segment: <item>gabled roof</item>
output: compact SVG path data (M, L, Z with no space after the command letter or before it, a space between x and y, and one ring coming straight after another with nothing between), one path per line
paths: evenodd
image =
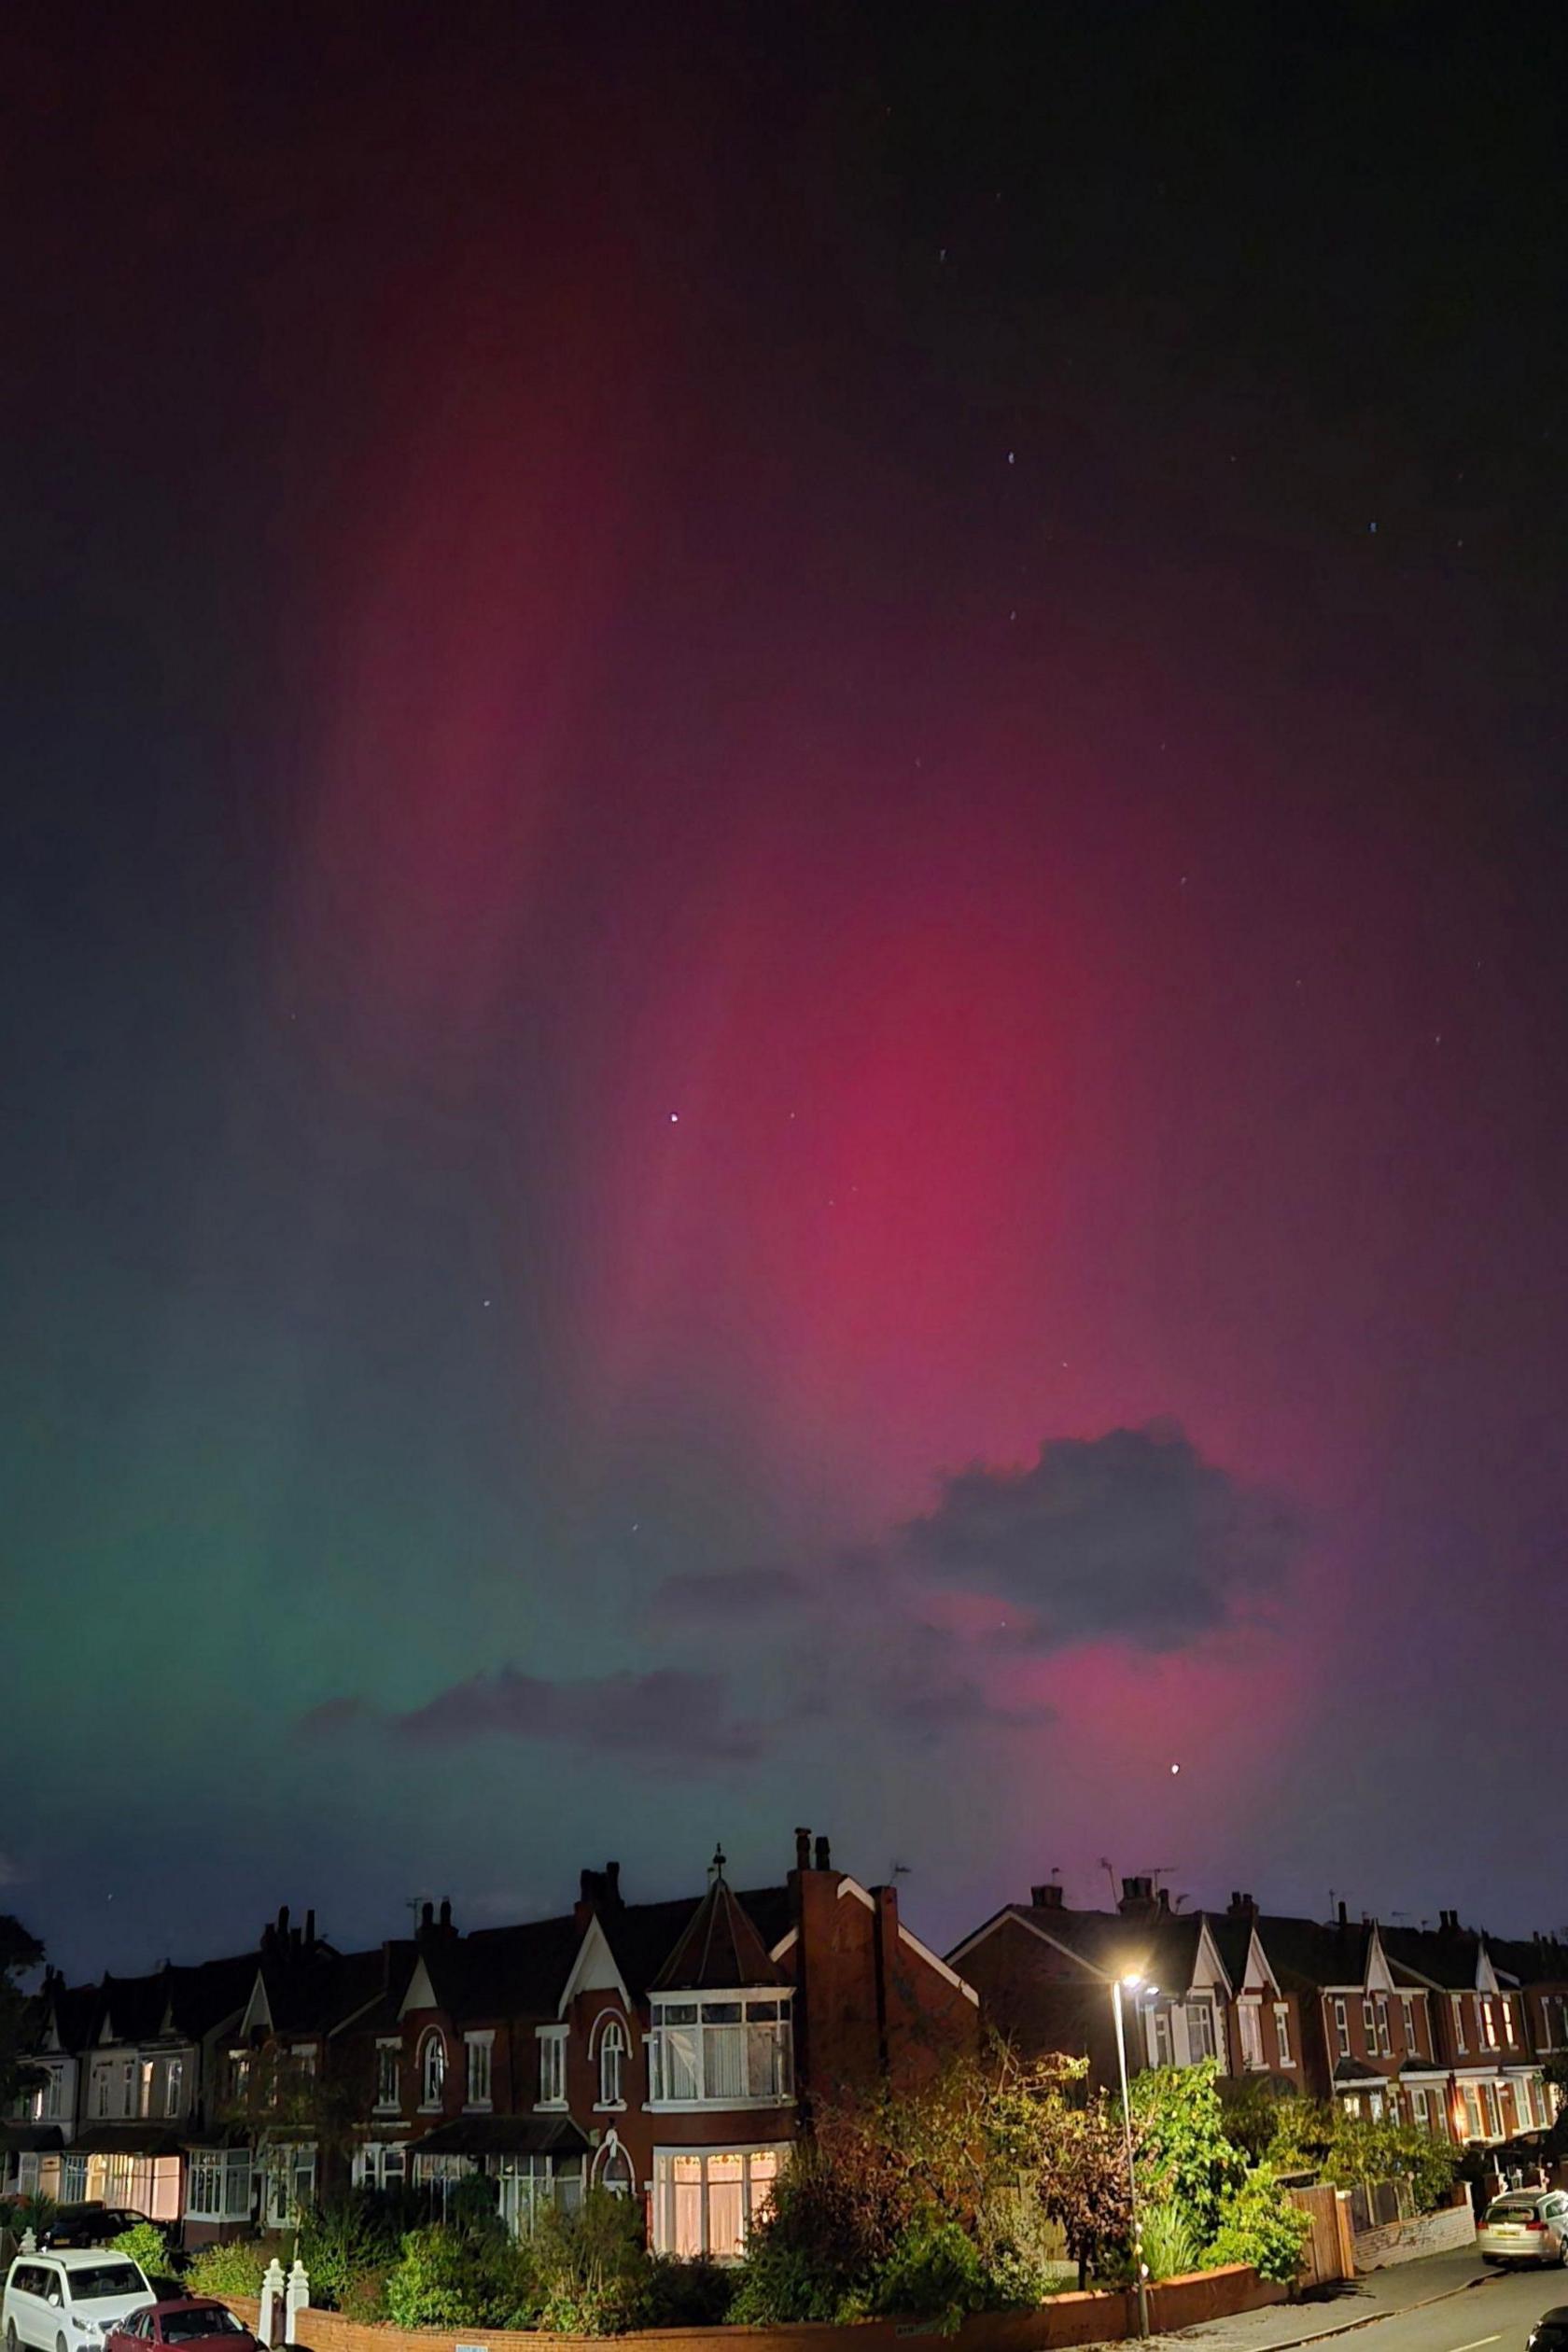
M1132 1972L1157 1984L1164 1993L1181 1996L1197 1979L1205 1954L1221 1979L1228 1981L1228 1972L1209 1922L1203 1914L1165 1911L1137 1915L1023 1904L1006 1906L947 1955L954 1967L981 1941L1007 1920L1015 1921L1106 1982Z
M791 1982L787 1973L773 1958L760 1930L724 1878L722 1854L716 1854L707 1889L650 1986L651 1992L732 1990L755 1985L783 1985Z
M1265 1981L1280 1989L1265 1939L1257 1935L1255 1921L1251 1915L1204 1913L1205 1918L1233 1991L1239 1995L1249 1979L1254 1939Z
M1437 1930L1392 1927L1383 1931L1383 1942L1391 1959L1428 1985L1450 1992L1496 1991L1496 1976L1485 1938L1474 1930L1448 1928Z
M1262 1945L1281 1982L1316 1991L1328 1987L1362 1988L1376 1974L1379 1935L1375 1923L1356 1921L1320 1923L1304 1918L1262 1914L1255 1922Z
M475 1931L466 1936L427 1938L408 1949L412 1956L407 1975L412 1982L414 1962L422 1960L438 2007L457 2022L481 2023L508 2015L554 2017L562 1990L582 1940L582 1930L572 1914L539 1921Z
M1499 1971L1523 1986L1553 1986L1568 1984L1568 1945L1556 1938L1537 1937L1527 1939L1488 1938L1488 1946Z

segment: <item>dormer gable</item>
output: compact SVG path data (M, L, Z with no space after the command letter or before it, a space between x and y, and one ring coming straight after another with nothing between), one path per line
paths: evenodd
M578 1953L560 1996L557 2014L564 2019L568 2013L571 2002L580 1993L616 1990L629 2012L632 2006L631 1997L602 1925L596 1913L590 1916Z
M271 2035L273 2029L273 2014L262 1972L259 1969L252 1990L239 2023L239 2037L245 2040L258 2032Z
M399 2021L412 2011L438 2009L441 2006L437 1997L426 1959L422 1955L416 1961L398 2013Z
M1193 1986L1211 1987L1228 1998L1233 1991L1217 1945L1206 1921L1200 1918L1198 1938L1189 1982Z
M1500 1990L1497 1974L1484 1939L1477 1937L1477 1949L1476 1989L1483 1995L1496 1995Z
M1365 1975L1365 1988L1370 1993L1393 1994L1394 1987L1393 1975L1377 1925L1373 1923L1368 1933Z
M1280 1997L1281 1989L1255 1925L1250 1931L1240 1983L1234 1988L1238 1995L1244 1994Z

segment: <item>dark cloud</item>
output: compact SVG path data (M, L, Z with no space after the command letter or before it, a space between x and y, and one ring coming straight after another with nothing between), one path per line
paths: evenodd
M453 1686L416 1710L391 1717L390 1729L399 1740L427 1744L455 1744L494 1733L516 1739L577 1744L601 1751L631 1752L668 1761L742 1761L763 1752L763 1729L732 1717L722 1678L709 1673L663 1669L641 1673L627 1672L571 1682L547 1680L504 1666Z
M361 1697L343 1695L331 1698L312 1708L299 1718L299 1729L309 1736L329 1736L371 1716L374 1712Z
M1021 1638L1040 1649L1113 1638L1150 1651L1171 1651L1190 1645L1281 1589L1303 1538L1300 1518L1283 1497L1243 1482L1202 1458L1180 1427L1161 1423L1140 1429L1115 1429L1096 1439L1048 1439L1031 1467L1003 1470L978 1464L945 1479L936 1509L901 1531L900 1551L917 1572L941 1584L961 1585L1011 1601L1027 1614Z
M727 1622L770 1617L809 1598L811 1588L805 1578L791 1570L770 1566L738 1574L728 1572L692 1572L674 1575L657 1586L651 1605L661 1620L707 1625L721 1617Z

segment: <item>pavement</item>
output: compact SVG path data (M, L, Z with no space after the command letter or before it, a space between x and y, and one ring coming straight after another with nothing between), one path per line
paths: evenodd
M1531 2329L1546 2308L1568 2303L1568 2274L1527 2268L1498 2272L1486 2267L1472 2248L1393 2266L1292 2304L1283 2304L1183 2331L1155 2342L1210 2352L1282 2352L1355 2331L1376 2330L1376 2352L1522 2352Z

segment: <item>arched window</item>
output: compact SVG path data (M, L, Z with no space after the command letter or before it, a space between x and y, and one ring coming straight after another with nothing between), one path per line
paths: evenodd
M421 2047L421 2065L422 2104L427 2107L438 2107L441 2103L446 2072L446 2055L443 2039L438 2028L430 2028Z
M630 2196L635 2187L635 2177L629 2156L612 2130L594 2159L594 2184L617 2196Z
M604 2107L618 2106L624 2102L623 2075L626 2042L624 2032L618 2019L612 2017L604 2027L599 2052L599 2104Z

